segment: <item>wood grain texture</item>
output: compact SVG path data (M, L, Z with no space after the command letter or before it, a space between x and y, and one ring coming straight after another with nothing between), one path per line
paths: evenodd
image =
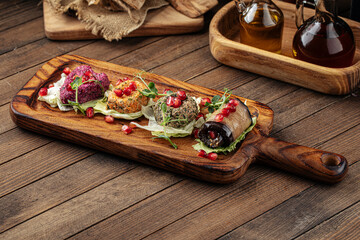
M43 66L12 100L11 107L12 119L20 126L30 130L105 151L190 176L208 181L224 183L233 182L243 175L250 164L258 157L265 157L270 163L277 162L279 167L285 165L285 169L319 180L330 182L340 181L345 176L347 169L347 163L345 158L335 154L286 143L267 137L272 127L273 111L265 105L255 101L238 97L244 101L246 100L252 114L258 116L257 124L241 145L238 151L225 156L220 155L217 161L197 157L192 147L194 143L189 137L173 140L180 148L176 150L172 149L166 143L159 141L152 141L150 133L140 129L125 138L118 139L119 126L106 124L101 116L90 119L84 118L71 112L64 113L50 107L44 103L36 100L38 89L58 79L61 71L65 66L69 66L73 69L77 66L83 64L91 65L98 72L103 72L107 73L111 81L115 82L120 76L133 76L140 71L96 60L75 56L64 55L53 59ZM167 78L158 75L147 73L145 77L158 85L159 90L170 87L183 89L193 96L200 97L211 96L223 93ZM139 122L145 126L147 120L143 118ZM127 122L120 121L120 125Z
M25 221L38 214L46 211L74 197L82 194L92 189L137 167L137 164L129 162L125 160L119 160L108 154L98 153L89 157L66 168L56 172L48 177L39 180L1 198L0 199L0 234L10 228ZM12 212L8 209L14 209Z
M307 189L280 205L257 218L232 231L220 240L230 239L292 239L309 230L313 226L327 220L328 218L349 207L355 202L359 201L360 191L360 177L356 174L350 176L336 187L330 187L322 185L318 185ZM357 163L352 166L352 171L357 172L360 170L360 164ZM341 228L335 231L341 233ZM330 237L324 239L333 239ZM313 204L309 205L310 201ZM335 236L334 232L331 233ZM247 236L243 238L241 236ZM303 239L308 239L304 237Z
M14 27L22 24L26 22L42 16L42 10L40 6L38 6L38 1L30 0L26 1L5 1L10 3L6 8L4 5L4 8L0 9L0 31Z
M329 68L320 66L295 59L292 56L292 39L297 29L294 22L294 5L284 2L274 1L283 11L285 18L285 22L282 49L282 54L276 54L243 44L239 43L239 30L238 13L233 2L229 3L218 12L214 17L211 22L209 30L211 51L214 58L220 62L233 67L245 70L310 89L329 94L339 95L346 94L354 90L360 81L360 23L350 20L346 20L352 28L356 39L357 48L353 65L346 68ZM305 17L313 16L313 11L305 8Z
M360 235L358 229L360 229L360 219L359 215L360 209L360 202L359 202L348 208L331 218L325 221L317 226L306 233L295 239L298 240L318 240L335 239L339 239L355 240L360 239Z
M2 239L64 239L71 236L76 233L93 225L119 211L123 210L148 197L179 181L180 178L170 173L150 168L145 171L140 168L136 168L111 180L77 197L71 199L54 208L23 223L5 232L1 235Z
M149 36L154 36L176 34L181 34L199 31L204 27L204 17L192 18L188 17L180 13L170 6L167 6L156 10L149 11L144 23L141 27L128 35L128 37ZM45 33L48 38L54 40L73 40L96 39L102 38L103 37L94 35L89 31L85 29L86 25L77 19L63 14L56 13L45 0L43 4L44 14L44 23Z

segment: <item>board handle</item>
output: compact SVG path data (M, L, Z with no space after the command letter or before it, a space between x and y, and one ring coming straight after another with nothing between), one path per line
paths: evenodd
M258 144L259 155L257 159L264 163L299 175L329 183L335 183L341 181L345 176L348 170L348 164L346 158L337 154L303 146L283 141L269 137L264 137Z

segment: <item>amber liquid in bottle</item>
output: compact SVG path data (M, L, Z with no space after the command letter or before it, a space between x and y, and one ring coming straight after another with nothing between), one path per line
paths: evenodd
M335 21L331 20L331 17L323 13L322 21L316 21L314 17L309 19L303 24L295 35L293 42L293 54L295 58L319 65L328 67L339 68L351 66L355 52L355 47L354 38L351 29L344 21L339 18Z
M282 35L284 23L284 18L282 12L276 6L265 3L259 3L253 4L248 8L244 14L240 15L240 42L251 46L277 53L281 53Z

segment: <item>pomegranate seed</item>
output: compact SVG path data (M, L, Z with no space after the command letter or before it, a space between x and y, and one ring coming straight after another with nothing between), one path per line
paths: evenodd
M215 116L215 121L218 122L222 122L224 118L224 115L220 113Z
M119 79L116 84L116 86L122 83L124 81L121 79Z
M214 161L215 160L216 160L218 156L217 153L209 153L207 156L207 158Z
M54 84L50 83L52 84L49 84L48 88L50 88L54 87Z
M127 96L131 95L131 91L132 92L130 88L128 88L128 87L124 89L123 93Z
M231 113L236 111L236 106L232 105L228 103L228 104L225 105L225 108L229 110L230 112Z
M178 91L177 93L177 97L181 100L185 100L186 98L186 92L184 91Z
M67 91L74 91L72 88L70 82L66 87Z
M197 116L196 119L197 120L201 118L202 116L204 119L204 114L200 112Z
M48 89L44 87L45 88L41 88L39 91L39 96L46 96L47 94Z
M174 97L173 96L169 96L166 101L166 105L172 107L174 104Z
M216 133L214 131L210 131L208 132L211 139L215 139L216 137Z
M94 116L94 111L93 107L88 107L86 110L86 116L89 118L93 118Z
M169 89L165 89L163 92L163 94L167 94L168 91L172 91Z
M124 76L123 81L127 81L131 79L129 77L125 77Z
M88 77L88 78L92 76L92 74L90 70L88 70L83 74Z
M129 84L128 88L129 88L133 91L135 91L137 88L136 82L133 81Z
M199 138L198 133L199 133L199 129L198 128L194 128L192 133L195 138Z
M178 97L177 97L174 98L174 103L172 107L177 108L181 106L182 102Z
M114 117L113 117L110 115L106 115L104 118L105 122L109 123L113 123L114 121Z
M131 133L132 132L132 128L130 126L124 125L122 126L122 130L126 135Z
M117 97L122 97L124 93L123 92L121 89L115 89L114 92L115 93Z
M63 69L63 73L67 75L68 75L72 72L71 71L69 67L67 67Z
M209 98L202 98L201 102L201 106L205 106L206 103L209 103L210 105L211 101Z
M200 157L207 157L207 155L205 151L203 150L199 150L198 155Z
M228 117L230 113L230 110L227 108L223 108L221 111L221 113L225 116L223 117Z
M240 105L238 104L240 103L236 100L235 99L231 99L229 102L229 104L230 104L234 106Z

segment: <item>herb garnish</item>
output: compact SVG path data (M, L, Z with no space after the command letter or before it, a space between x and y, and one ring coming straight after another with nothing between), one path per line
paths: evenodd
M170 90L165 93L158 93L158 90L153 82L151 82L148 84L147 85L142 75L145 72L140 72L142 73L139 73L134 77L140 79L147 87L147 89L141 90L143 91L138 90L141 94L147 97L155 99L154 98L157 96L169 96L174 93L171 91Z
M95 79L92 79L82 82L82 77L76 76L76 78L70 84L72 90L75 90L75 101L72 101L68 100L68 104L63 104L65 105L69 105L74 106L78 109L79 109L82 114L85 115L86 115L86 109L83 109L78 101L78 88L82 85L87 83L94 82L100 86L101 87L102 95L104 94L105 90L100 81ZM93 76L94 78L96 77L94 76Z
M164 139L168 141L176 150L178 148L176 144L171 141L170 137L167 136L166 129L166 124L170 122L179 121L188 121L188 119L171 119L171 117L172 116L168 115L166 117L167 107L166 103L162 103L161 106L161 111L163 119L162 123L159 125L163 126L164 134L162 135L156 136L158 137L153 137L153 139Z
M220 108L225 104L229 102L229 99L231 95L231 90L230 90L226 88L223 90L225 91L223 95L222 96L216 95L212 97L211 103L207 102L205 103L205 107L207 107L209 112L212 113Z

